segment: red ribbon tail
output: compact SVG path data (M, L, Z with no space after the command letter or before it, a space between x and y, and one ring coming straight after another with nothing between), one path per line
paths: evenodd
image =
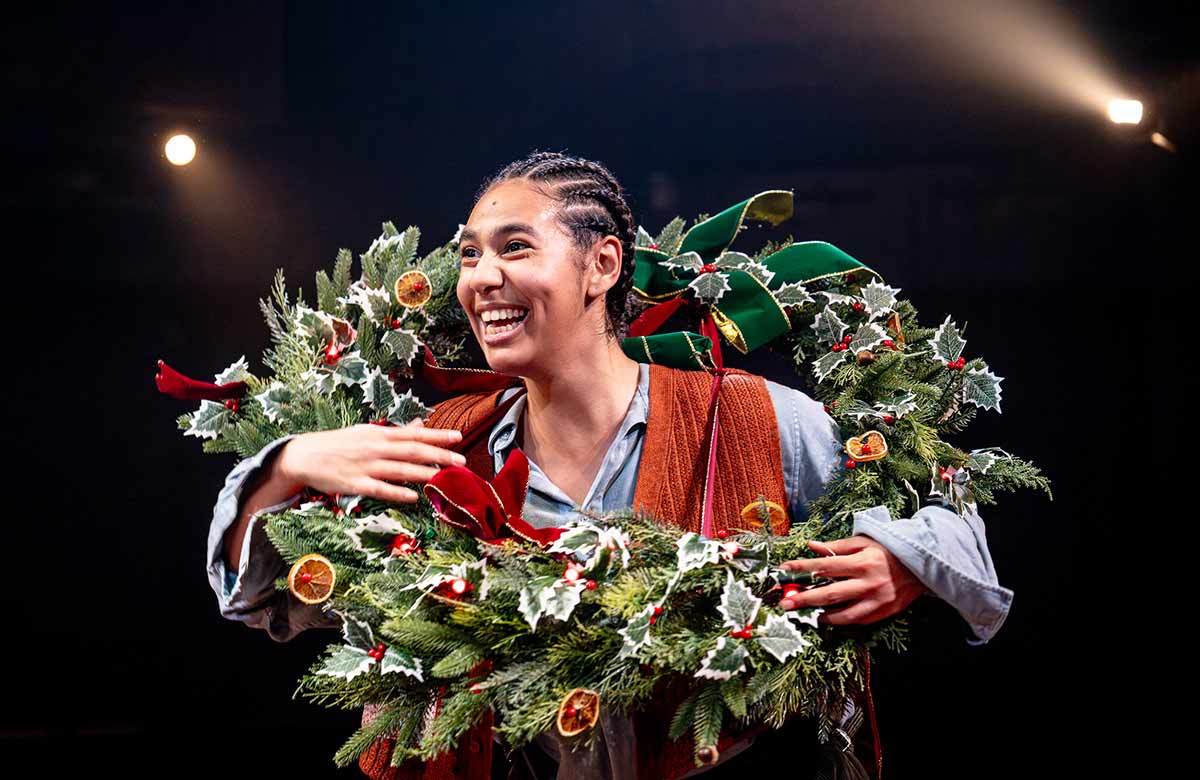
M669 317L685 303L685 299L681 296L652 306L646 310L631 323L628 332L629 337L647 336L656 332Z
M452 368L439 366L434 355L426 345L424 349L424 358L415 371L428 383L441 392L456 394L504 389L521 384L522 378L482 369Z
M719 430L719 391L725 370L719 369L713 374L707 413L710 433L708 439L706 458L707 460L700 534L710 540L713 536L713 517L717 443Z
M239 381L220 385L190 378L173 369L162 360L157 360L159 371L155 376L156 386L160 392L180 400L209 400L213 401L236 398L241 398L245 395L246 383Z
M718 369L723 369L724 366L720 343L720 333L710 312L706 311L702 317L700 325L700 331L702 335L710 339L712 343L712 347L711 351L714 364Z

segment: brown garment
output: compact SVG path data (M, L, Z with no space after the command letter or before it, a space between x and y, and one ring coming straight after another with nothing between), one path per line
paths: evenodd
M677 369L651 364L647 422L633 506L690 531L700 532L708 437L706 414L713 377L708 372ZM717 438L713 530L743 526L741 511L761 496L783 508L788 517L776 526L776 532L785 533L790 522L777 421L764 378L731 368L724 377L718 399L719 434ZM652 706L634 715L639 780L672 780L694 769L692 740L689 734L674 743L666 739L666 727L682 697L679 690L665 690ZM499 418L496 407L503 390L463 395L438 404L428 419L428 426L464 430L461 450L467 455L467 466L484 478L494 478L494 462L487 448L488 431ZM409 762L398 770L388 766L392 740L380 740L360 760L360 767L371 778L393 780L440 777L439 768ZM766 728L760 726L746 732L723 734L717 748L723 750ZM464 763L472 758L460 747ZM476 736L473 730L464 742Z

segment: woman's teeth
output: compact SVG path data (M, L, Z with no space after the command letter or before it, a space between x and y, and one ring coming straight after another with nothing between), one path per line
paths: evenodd
M516 328L527 315L528 311L524 309L509 308L484 311L481 315L485 333L489 335L495 335L507 332Z

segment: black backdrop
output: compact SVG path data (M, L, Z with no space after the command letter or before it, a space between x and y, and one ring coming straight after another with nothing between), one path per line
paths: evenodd
M4 708L0 708L0 751L50 769L116 767L135 775L194 770L248 778L266 770L305 777L354 776L329 761L357 717L292 700L295 682L330 636L311 633L285 645L220 617L204 576L205 536L214 498L233 460L203 455L173 424L189 407L156 394L152 379L157 358L203 378L245 354L255 366L267 339L255 302L282 266L294 291L343 246L363 252L384 219L422 227L430 247L455 231L482 176L537 147L603 160L628 188L636 218L655 231L672 216L714 212L765 188L795 189L796 213L783 232L832 242L880 271L934 323L948 314L967 326L968 349L1005 377L1002 415L984 413L958 441L965 447L1000 445L1037 462L1054 482L1056 501L1022 492L983 512L1001 583L1017 594L1006 625L986 647L969 648L956 636L931 632L908 654L876 665L876 698L890 777L1032 775L1135 767L1158 724L1150 691L1170 683L1150 672L1176 662L1141 659L1139 634L1166 624L1163 560L1181 557L1152 500L1181 472L1150 399L1184 398L1179 380L1152 396L1150 376L1184 371L1188 343L1170 323L1195 276L1184 240L1194 227L1185 197L1195 184L1197 60L1172 14L1140 15L1133 4L1091 3L1077 20L1118 73L1169 99L1159 110L1180 149L1173 155L1111 127L1099 114L997 88L921 58L937 28L890 30L895 3L579 3L557 9L530 3L407 8L395 3L330 9L276 2L205 12L171 2L124 13L49 11L9 21L6 211L10 372L7 388L14 465L8 511ZM178 128L200 138L197 163L178 171L161 160L161 141Z

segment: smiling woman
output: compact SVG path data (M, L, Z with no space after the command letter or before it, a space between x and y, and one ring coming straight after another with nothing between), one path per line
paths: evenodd
M708 454L702 412L710 397L709 373L640 364L623 353L619 340L634 268L635 223L618 180L600 163L550 152L536 152L503 168L481 185L459 240L460 269L455 292L491 369L521 379L519 386L458 396L438 405L428 420L398 427L364 425L281 437L232 472L214 514L209 547L226 553L209 567L224 615L269 630L282 641L307 628L336 625L315 612L284 604L270 586L281 562L263 538L246 534L254 518L289 505L301 488L412 503L417 493L393 483L427 483L442 465L465 463L486 479L495 475L515 448L527 456L529 473L522 518L536 529L563 525L587 514L634 508L691 523L711 503L723 529L758 496L777 506L783 530L823 493L844 456L837 424L805 393L731 369L720 386L721 438ZM873 623L901 612L922 593L935 591L959 610L977 642L987 641L1003 621L1013 594L997 585L981 522L967 522L945 509L927 506L910 518L855 522L855 535L813 548L826 557L789 562L838 582L787 596L783 609L821 606L823 624ZM719 746L664 742L664 726L675 712L668 695L660 706L631 717L600 709L598 738L590 749L573 752L551 731L537 739L544 751L513 767L509 777L676 778L695 771L697 758L720 773L746 769L751 759L772 763L772 756L736 756L754 739L750 733L723 732ZM390 767L388 740L380 740L360 764L372 777L421 777L421 766ZM464 746L455 776L483 777ZM707 481L703 468L706 453L720 468ZM811 775L815 768L792 762L792 770ZM242 585L247 580L264 584L258 593ZM813 744L817 735L794 722ZM448 448L467 441L463 455Z

